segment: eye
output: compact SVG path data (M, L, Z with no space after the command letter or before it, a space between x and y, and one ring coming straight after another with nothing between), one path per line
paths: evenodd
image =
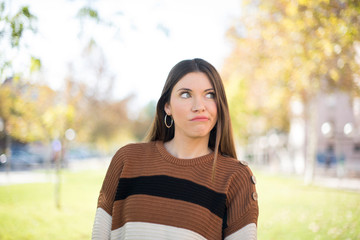
M206 98L213 99L215 99L215 93L214 92L210 92L206 94Z
M188 92L182 92L180 95L181 98L190 98L190 93Z

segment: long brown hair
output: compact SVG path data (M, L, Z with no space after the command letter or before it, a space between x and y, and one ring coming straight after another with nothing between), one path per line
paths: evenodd
M209 63L202 59L196 58L191 60L184 60L176 64L169 73L156 108L156 114L153 122L146 139L149 141L155 141L160 140L164 142L171 140L174 136L174 130L175 126L168 128L165 126L164 119L166 114L164 108L165 104L170 102L170 98L173 88L179 80L187 74L193 72L202 72L208 77L214 89L218 115L217 123L211 131L208 146L211 149L215 152L213 171L214 171L218 153L235 158L237 158L234 143L228 104L223 84L220 76L216 69Z

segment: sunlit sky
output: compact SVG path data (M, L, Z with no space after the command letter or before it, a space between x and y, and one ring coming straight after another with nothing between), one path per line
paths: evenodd
M63 0L52 1L34 0L30 1L20 0L12 3L12 8L22 5L28 5L33 14L37 16L37 25L38 31L36 35L27 34L25 40L29 48L23 51L40 58L42 62L42 77L53 89L60 89L63 85L64 79L69 73L68 67L70 63L76 68L85 60L81 55L88 41L92 37L103 51L110 71L115 77L113 97L119 99L131 94L135 94L134 107L146 104L149 100L157 100L160 94L168 73L173 65L181 60L199 57L209 61L220 71L224 60L231 49L230 41L226 37L226 31L241 13L240 0L134 0L112 1L108 0L96 1L77 1ZM97 25L90 21L85 21L81 29L81 21L75 16L81 7L88 6L89 2L91 7L98 10L100 16L106 21L113 22L116 28L103 25ZM76 69L80 72L92 72L88 69ZM79 78L86 78L86 74L79 74Z

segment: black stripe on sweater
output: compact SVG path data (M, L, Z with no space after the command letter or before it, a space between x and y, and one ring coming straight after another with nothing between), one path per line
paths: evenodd
M225 208L226 195L212 190L204 186L195 183L191 181L163 175L157 176L144 176L133 178L120 178L119 181L115 198L115 201L119 200L123 200L132 195L139 194L143 194L179 200L194 203L206 208L219 217L223 219Z

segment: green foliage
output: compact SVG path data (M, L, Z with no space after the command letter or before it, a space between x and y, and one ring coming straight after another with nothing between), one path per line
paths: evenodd
M4 120L6 132L13 138L23 142L42 141L49 141L51 138L47 123L44 118L44 113L46 113L54 102L55 94L49 87L26 84L19 80L15 79L8 79L8 81L0 87L0 117ZM52 124L58 123L58 122L65 117L58 116L64 112L57 113L57 119ZM57 129L62 126L56 125Z
M33 25L36 18L30 11L28 6L24 6L20 8L16 14L10 15L7 11L6 5L4 1L0 3L0 22L2 22L0 33L1 32L0 37L4 37L8 35L10 36L9 40L12 47L18 47L25 30L36 31Z
M31 72L33 72L40 71L41 67L41 60L39 58L31 57L30 73Z
M22 140L27 139L27 140L31 139L32 135L27 135L24 133L27 129L28 125L25 119L25 115L28 115L27 118L31 118L30 116L32 112L28 111L33 107L22 98L18 97L19 92L10 86L7 85L0 88L0 118L2 118L5 124L4 128L5 128L7 132L11 132L14 137Z
M66 130L72 127L76 132L76 142L81 143L92 144L106 152L113 150L123 143L133 140L136 134L144 134L147 128L150 124L147 114L142 115L144 119L135 124L128 117L128 112L127 107L131 97L116 101L112 101L108 99L99 98L100 94L89 95L90 90L88 86L68 79L66 81L66 90L57 92L45 85L33 84L15 79L8 79L4 84L0 86L0 117L4 122L4 127L8 135L22 142L27 142L40 141L46 144L55 139L64 139Z
M134 136L136 141L139 142L144 141L152 123L155 115L156 107L156 103L155 101L151 101L140 111L139 115L132 125L131 130Z
M135 125L128 117L127 105L131 99L131 96L118 101L112 101L110 94L112 90L115 77L109 70L101 48L97 45L95 40L91 38L83 53L85 67L89 70L87 75L77 74L69 67L69 75L65 80L65 88L61 91L55 92L48 87L28 82L23 78L14 76L15 72L12 65L16 58L16 52L24 49L23 38L26 31L36 31L34 25L36 18L27 6L23 6L18 9L10 9L10 1L0 0L0 48L5 50L0 52L0 117L4 122L5 134L1 133L0 138L8 136L22 142L42 141L46 144L55 139L63 140L66 129L71 128L76 130L76 142L95 145L106 152L110 151L125 142L141 135L143 130L150 124L144 120ZM97 23L105 24L100 18L98 12L90 7L83 7L78 12L77 16L81 21L89 18ZM41 60L31 55L30 63L27 70L30 74L41 70ZM75 75L80 76L79 79L73 79ZM17 10L15 13L9 10Z
M90 19L94 19L97 23L98 21L99 23L100 19L98 12L96 10L89 7L85 7L81 8L78 12L77 17L81 19L83 19L89 17Z
M36 28L34 25L37 18L31 12L28 6L24 6L20 7L18 11L14 14L10 13L9 1L0 1L0 47L3 49L0 53L0 84L7 76L2 76L5 74L10 74L7 72L11 72L12 66L13 58L7 56L7 52L13 49L19 49L21 45L21 40L23 36L26 31L36 32ZM40 62L37 63L40 64Z
M11 28L11 37L10 39L12 48L13 47L18 47L19 45L20 40L23 35L24 30L27 29L34 30L31 24L31 20L35 19L35 16L31 14L28 8L29 7L22 7L16 15L9 19L9 23Z
M236 94L233 94L234 98L229 98L230 106L235 116L244 114L242 121L254 123L254 119L264 118L264 132L271 128L276 128L283 131L288 131L289 116L283 113L289 109L290 100L294 97L300 99L306 104L320 91L344 90L352 96L360 96L359 68L357 60L360 35L360 10L358 1L317 0L313 1L263 0L265 1L245 1L243 18L229 30L229 38L234 42L234 50L225 63L223 73L228 86L239 86L233 92L240 92L244 99L237 99ZM235 124L236 132L243 133L252 127ZM242 84L231 83L235 81Z

